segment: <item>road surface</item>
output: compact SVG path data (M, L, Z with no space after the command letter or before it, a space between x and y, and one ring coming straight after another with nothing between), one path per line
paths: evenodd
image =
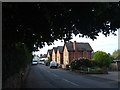
M23 86L23 88L118 88L118 82L111 80L99 78L88 75L84 75L73 72L68 70L56 69L50 69L49 66L44 66L46 65L37 64L39 65L32 65L30 69L30 71L27 77Z

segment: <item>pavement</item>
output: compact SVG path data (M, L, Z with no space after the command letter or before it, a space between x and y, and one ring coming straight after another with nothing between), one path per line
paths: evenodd
M116 81L120 83L120 71L108 71L108 74L87 74L87 75L100 78L111 80Z
M106 79L113 80L119 82L120 82L120 77L118 77L120 73L120 70L119 72L117 71L112 71L108 72L108 74L90 74L90 76L93 76Z

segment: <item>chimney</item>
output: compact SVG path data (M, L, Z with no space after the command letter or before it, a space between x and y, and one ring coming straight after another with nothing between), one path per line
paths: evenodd
M76 50L76 41L74 41L73 45L73 49Z

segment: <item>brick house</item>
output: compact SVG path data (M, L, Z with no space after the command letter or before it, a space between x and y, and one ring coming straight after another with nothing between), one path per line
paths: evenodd
M77 59L84 58L91 59L92 52L93 50L90 45L89 43L82 43L74 41L75 42L69 42L64 44L63 53L63 61L64 59L63 63L64 65L69 64L72 60Z
M59 64L63 64L63 46L58 46L57 49L57 63Z
M52 60L52 49L48 49L47 53L47 57L48 59Z
M53 61L57 61L57 47L53 47L52 52L52 59Z

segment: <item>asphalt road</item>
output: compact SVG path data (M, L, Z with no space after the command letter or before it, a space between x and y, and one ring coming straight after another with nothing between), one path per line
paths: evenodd
M34 65L32 66L28 75L23 86L23 88L118 88L118 82L111 80L99 78L88 75L84 75L76 73L71 71L59 69L50 69L49 66L42 65L38 64L39 65Z

